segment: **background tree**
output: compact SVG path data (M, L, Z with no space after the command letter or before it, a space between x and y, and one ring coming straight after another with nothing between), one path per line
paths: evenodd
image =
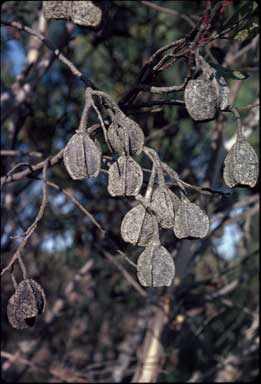
M222 175L224 158L233 145L236 135L235 117L229 108L209 122L192 121L184 103L184 81L195 74L195 53L198 49L203 58L224 77L230 89L229 104L236 107L242 121L245 136L258 154L259 91L258 64L258 6L256 1L225 1L113 1L104 3L104 17L100 28L82 27L72 21L44 19L41 1L5 2L2 7L1 35L2 49L1 97L2 113L1 183L2 223L1 239L2 259L2 376L5 381L68 382L156 382L252 381L258 374L259 225L258 220L259 200L257 183L253 188L226 187ZM161 232L161 242L175 259L176 273L173 286L158 288L143 288L137 280L135 265L142 250L124 242L119 234L123 216L135 205L135 198L113 197L107 191L109 165L114 159L102 137L100 122L93 110L87 123L102 145L102 170L97 178L77 181L71 179L65 169L61 152L79 125L82 114L86 86L105 92L115 101L124 113L142 127L146 145L157 151L159 158L176 171L187 187L190 200L200 205L210 217L210 231L205 239L178 239L170 229ZM7 304L14 291L14 275L18 283L25 274L43 286L47 300L46 308L33 327L21 331L11 328L6 317ZM143 154L138 162L143 168L145 189L151 171L151 163ZM109 117L104 115L104 122L107 127Z

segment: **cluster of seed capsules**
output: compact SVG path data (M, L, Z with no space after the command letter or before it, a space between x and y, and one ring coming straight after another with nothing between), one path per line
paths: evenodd
M172 229L177 239L190 238L203 238L207 236L209 229L209 219L206 213L196 204L190 201L182 184L177 182L178 186L174 192L166 185L164 172L171 177L176 172L168 172L169 167L160 160L156 152L152 149L144 146L144 133L138 124L123 113L113 101L110 113L111 122L107 129L103 127L104 138L110 150L119 156L117 160L111 164L108 173L108 192L113 196L122 196L135 197L137 204L124 217L121 224L121 235L123 240L135 246L140 246L145 248L138 258L137 265L137 276L141 285L147 287L171 286L175 275L175 268L173 257L161 243L159 234L161 229ZM186 108L192 119L199 122L214 120L219 112L229 108L229 89L224 78L218 74L196 51L195 58L199 75L188 82L185 88L184 97ZM86 126L82 122L65 147L63 157L65 167L72 179L79 180L98 176L101 168L102 151L100 146L89 134ZM237 130L236 141L228 153L224 161L223 179L226 185L231 188L237 185L255 186L258 178L258 158L253 148L245 139L239 115ZM44 311L46 302L44 292L40 285L31 279L23 279L16 287L15 292L8 301L7 313L10 324L15 328L22 329L33 325L36 317ZM70 18L76 22L81 23L81 19L74 8L65 3L88 3L87 9L85 4L81 12L89 15L93 12L95 5L91 2L44 2L46 18ZM151 159L153 166L144 197L140 193L143 183L143 171L133 156L137 156L143 153ZM91 105L96 108L92 99L89 88L89 96L91 100ZM107 102L112 98L106 97Z
M207 215L197 204L190 202L184 189L179 189L175 193L166 186L162 163L156 152L150 148L144 146L144 136L142 130L138 124L123 113L119 108L114 106L110 114L111 122L107 129L105 139L111 150L118 155L117 160L111 164L108 173L108 192L113 196L131 196L136 198L137 204L123 218L121 226L121 235L123 240L136 246L146 247L137 260L137 275L141 285L157 287L171 285L175 274L175 268L173 258L160 242L159 233L160 229L172 229L177 238L203 238L207 235L209 228L209 220ZM197 53L196 61L200 74L197 78L189 80L186 86L184 97L187 110L194 121L208 121L215 118L219 110L225 110L228 106L229 89L223 77L218 78L214 69ZM81 129L72 136L64 151L64 163L68 172L73 179L80 179L97 176L100 170L102 153L99 146L89 135L86 130ZM258 173L258 160L255 152L243 135L240 122L238 130L237 140L227 155L224 164L224 181L230 188L241 183L252 187L256 184ZM140 196L140 191L143 184L143 172L139 164L133 157L143 153L148 155L154 164L145 196ZM158 182L154 183L156 174Z

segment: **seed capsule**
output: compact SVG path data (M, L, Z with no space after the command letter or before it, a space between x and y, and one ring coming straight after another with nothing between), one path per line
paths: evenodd
M91 177L95 177L99 174L101 165L101 154L98 148L94 142L87 133L75 133L71 138L65 148L63 158L65 167L72 179L79 180Z
M140 127L136 122L124 115L117 115L111 124L108 129L108 140L112 148L116 153L121 154L128 153L128 150L130 155L139 154L142 152L144 144L144 136L143 132ZM126 148L126 141L125 134L128 134L127 140L128 144L128 148Z
M58 19L69 19L70 17L70 13L71 1L43 1L43 13L45 18L48 19L53 19L51 18Z
M141 168L137 162L133 158L122 155L117 161L112 164L109 170L108 189L109 193L113 196L136 196L139 192L141 188L143 181L143 173Z
M204 76L200 76L199 78L194 80L190 80L187 84L184 94L185 104L188 112L192 119L196 121L201 121L214 119L217 113L218 109L219 102L218 93L216 88L212 81L208 80Z
M169 193L171 197L174 210L174 214L177 211L180 206L181 203L181 199L178 197L176 193L175 193L170 190L169 189Z
M142 286L149 287L154 287L171 286L175 273L175 267L174 262L172 257L169 253L163 246L159 245L149 245L138 258L137 267L137 274L139 281Z
M95 27L99 26L100 23L101 25L102 17L102 9L96 5L95 5L93 1L72 1L72 13L71 17L73 22L79 25L84 26L91 27Z
M45 294L41 286L35 281L31 279L27 279L20 282L15 292L9 300L7 307L7 314L9 322L11 326L17 329L22 329L27 328L34 325L35 320L36 316L41 314L45 310L46 302Z
M252 146L243 138L237 139L237 140L228 153L225 159L224 164L223 178L227 186L231 188L239 184L254 187L256 184L258 176L258 159L256 154Z
M96 5L95 5L93 1L43 1L43 7L44 17L47 19L71 19L75 23L82 26L91 27L98 27L102 20L102 9Z
M133 208L127 213L123 219L121 226L121 235L124 241L128 242L134 245L146 246L150 243L157 244L159 243L159 232L158 225L156 217L140 204Z
M190 237L197 238L203 238L207 235L209 228L209 220L207 215L201 209L197 204L191 203L187 200L182 200L178 209L175 213L174 233L178 239Z
M159 186L155 190L152 195L151 202L151 208L155 213L159 223L162 228L173 228L174 224L174 210L172 198L170 194L169 189L166 187Z

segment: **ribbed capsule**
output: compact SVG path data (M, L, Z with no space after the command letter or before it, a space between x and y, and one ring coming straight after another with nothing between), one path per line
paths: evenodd
M63 158L65 167L71 178L75 180L79 180L92 177L95 177L99 174L101 166L101 153L97 146L87 133L75 133L71 138L65 148Z
M140 154L142 152L144 144L144 135L142 130L136 122L124 115L117 116L111 124L108 129L108 140L112 148L116 153L121 154L127 153L128 150L130 155ZM126 142L128 142L128 146L126 149ZM129 137L125 138L125 134Z
M21 281L18 285L14 293L9 300L7 307L7 314L8 320L11 326L17 329L22 329L27 328L34 325L35 320L36 316L40 315L45 309L46 301L45 294L41 286L35 281L31 279L27 279Z
M89 1L73 1L71 2L72 6L71 5L72 12L71 17L73 22L79 25L89 27L96 27L100 25L101 23L103 14L100 6L97 6L97 2Z
M197 79L191 80L187 83L184 94L185 104L188 112L192 119L196 121L201 121L214 119L217 113L219 105L219 95L215 86L212 81L202 76Z
M163 246L159 245L152 245L147 247L139 257L137 264L137 273L138 279L141 285L147 287L155 287L170 286L173 281L175 273L175 267L174 262L172 257L169 253Z
M189 237L198 238L203 238L207 235L209 228L209 219L205 212L196 204L190 202L186 200L182 200L178 209L175 213L174 234L175 232L176 237L180 239Z
M48 19L53 19L51 18L58 19L68 19L70 18L71 8L71 1L43 1L43 13L45 18Z
M121 235L124 241L128 242L134 245L146 246L152 242L155 244L159 244L159 232L158 225L156 217L143 206L140 204L133 208L127 213L123 219L121 226Z
M256 154L253 148L244 138L240 138L232 147L225 158L224 165L223 177L225 182L227 186L231 188L237 185L247 185L251 187L255 187L258 177L258 159Z
M108 185L108 189L109 193L113 196L134 196L138 195L142 185L143 181L143 173L141 168L137 162L133 158L129 156L122 155L110 166L109 170Z
M98 27L102 20L102 9L96 5L93 1L43 1L43 11L45 19L71 19L75 23L82 26L91 27Z
M151 208L154 212L161 227L164 228L173 228L174 224L174 210L173 201L170 192L168 188L163 186L160 186L156 188L152 194L151 201Z

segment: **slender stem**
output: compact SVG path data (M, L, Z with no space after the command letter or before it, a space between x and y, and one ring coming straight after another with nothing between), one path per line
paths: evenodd
M15 276L12 269L10 271L11 280L15 290L17 289L18 284L16 280Z
M158 154L154 149L146 147L146 150L150 152L155 161L157 169L157 173L160 187L165 185L165 180L162 167L160 158L159 158Z
M245 137L243 132L243 128L239 112L238 112L237 108L233 107L229 107L228 111L232 112L234 114L237 124L237 140L244 139Z
M105 141L110 151L111 152L112 152L112 148L108 140L106 128L102 117L101 114L98 109L94 103L95 102L92 102L92 106L96 113L100 122L102 128Z
M27 272L26 267L20 255L18 258L18 260L22 273L24 281L26 278L27 280Z
M76 133L85 133L86 131L87 126L88 114L93 102L91 94L91 88L87 88L85 92L85 103L84 108L82 113L79 127L76 131Z

